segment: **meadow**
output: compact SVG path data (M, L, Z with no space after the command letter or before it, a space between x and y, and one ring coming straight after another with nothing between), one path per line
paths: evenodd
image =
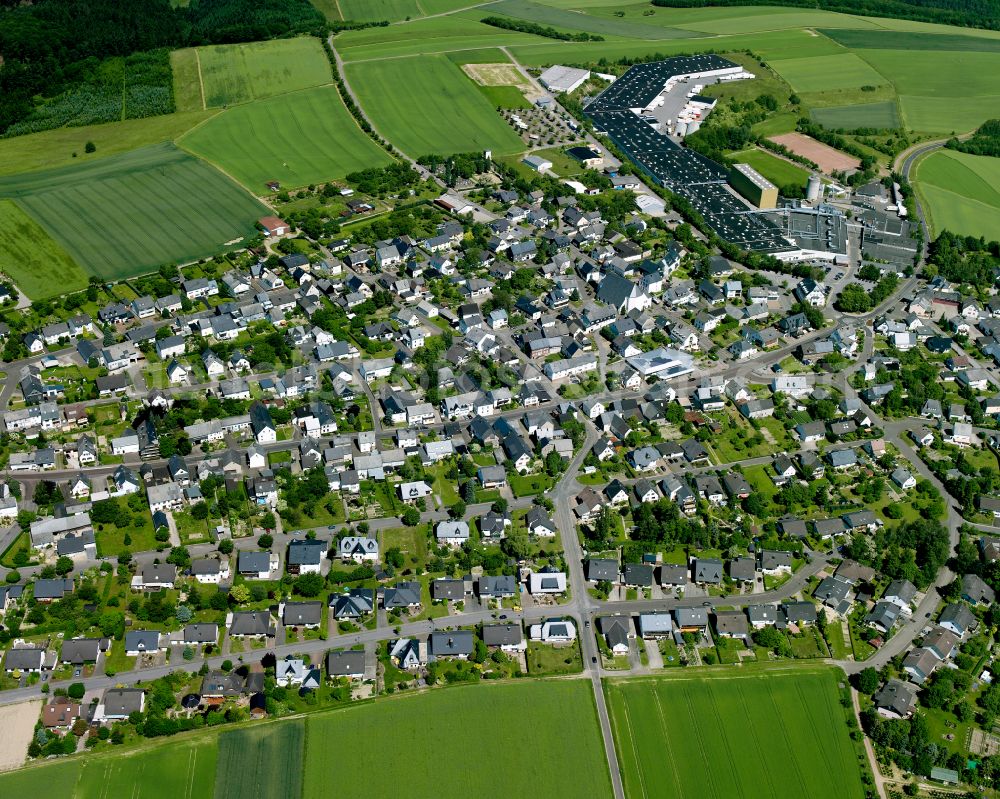
M179 141L183 147L217 165L253 192L264 192L266 181L279 180L284 187L295 187L342 177L356 170L391 163L391 157L361 130L344 105L335 86L325 86L292 93L231 108L196 129Z
M74 793L80 773L82 761L76 760L55 760L40 766L0 774L0 796L9 797L31 797L45 795L67 798L74 797Z
M849 130L868 127L886 129L895 128L900 125L900 119L896 103L892 101L822 108L815 108L810 112L811 120L828 128Z
M628 21L612 16L596 16L569 10L559 9L529 0L502 0L487 7L490 14L498 14L557 28L561 30L581 31L593 34L626 38L651 39L685 38L696 36L696 33L680 29L644 24L640 21Z
M610 782L589 681L523 682L461 686L419 695L392 697L372 704L311 716L307 722L305 772L303 799L322 799L362 791L369 796L397 795L402 784L409 799L430 799L443 796L542 796L552 799L601 798L611 796ZM465 720L482 734L455 734L456 726ZM361 739L375 743L358 747Z
M0 251L0 269L11 277L17 285L30 299L42 299L85 288L88 280L87 275L65 250L47 234L45 230L12 200L0 200L0 239L4 240Z
M945 229L965 235L984 236L988 239L997 237L997 219L1000 214L1000 191L996 188L1000 183L1000 159L973 155L947 150L938 150L923 158L917 165L916 178L918 189L928 211L929 222L935 234Z
M385 60L346 68L346 77L378 132L412 157L489 149L499 155L524 150L522 141L496 113L493 106L455 64L442 56L420 56L412 58Z
M815 92L858 87L869 85L875 86L886 82L884 78L868 64L853 53L842 53L835 55L779 60L774 65L775 70L798 92Z
M264 207L218 170L167 143L93 161L77 168L65 167L0 179L0 198L12 198L89 274L112 279L148 272L169 261L186 261L217 253L228 243L252 235L256 219L264 214ZM13 243L10 229L0 232L0 249Z
M854 799L864 796L854 745L849 738L844 711L838 702L837 673L831 669L797 669L783 673L770 670L691 675L606 682L606 691L627 796L657 799L697 796L707 799L779 799L790 796L807 796L811 799Z
M204 102L207 107L218 107L248 102L302 89L330 83L332 79L329 63L319 40L311 36L240 44L203 47L197 49L200 78L204 85Z
M215 799L245 799L250 796L259 799L285 799L302 796L302 776L306 721L300 718L262 727L240 729L222 734L218 740L218 765L215 776Z

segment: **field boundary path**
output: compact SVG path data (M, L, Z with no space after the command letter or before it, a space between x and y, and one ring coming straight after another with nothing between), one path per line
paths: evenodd
M200 60L200 55L197 47L194 49L197 68L200 92L201 96L202 110L207 110L204 82Z

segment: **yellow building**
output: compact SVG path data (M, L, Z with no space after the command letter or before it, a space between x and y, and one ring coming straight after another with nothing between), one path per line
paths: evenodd
M747 199L761 209L772 209L777 206L778 194L777 187L748 164L736 163L730 172L729 182L732 187Z

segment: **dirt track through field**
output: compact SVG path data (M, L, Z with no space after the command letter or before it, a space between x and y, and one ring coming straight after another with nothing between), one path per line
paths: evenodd
M21 703L0 707L0 728L4 733L0 738L0 771L7 771L19 768L25 762L28 748L33 736L35 724L38 720L42 703L40 700Z

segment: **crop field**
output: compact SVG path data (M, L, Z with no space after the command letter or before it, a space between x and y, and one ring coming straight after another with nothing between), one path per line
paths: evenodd
M345 62L436 53L481 48L492 48L521 43L535 43L547 41L531 34L503 30L478 22L484 14L470 18L452 15L419 20L403 25L396 25L351 31L338 35L335 43Z
M624 20L614 17L604 17L555 8L528 0L501 0L488 6L487 11L491 14L497 14L529 21L563 30L581 31L606 36L617 36L625 38L652 39L685 38L698 35L678 28L662 27Z
M779 60L774 65L775 70L798 92L816 92L882 84L887 81L867 63L852 52L833 55Z
M935 233L945 229L962 234L995 238L997 234L997 219L1000 214L1000 191L996 188L1000 183L1000 159L973 155L947 150L939 150L923 158L917 165L916 174L918 190L928 207L931 226Z
M411 157L418 157L428 154L446 154L489 149L500 155L523 150L522 141L496 112L491 104L457 66L442 56L422 56L413 58L387 60L346 68L346 77L377 130Z
M215 779L215 799L245 799L250 796L259 799L285 799L302 796L302 777L306 722L301 718L263 727L243 729L222 734L218 740L218 766ZM361 747L368 752L373 747Z
M55 760L46 762L40 766L7 773L0 773L0 797L36 797L45 795L67 799L73 797L82 762L78 760Z
M854 799L864 796L858 761L837 696L836 674L832 669L798 670L785 673L751 672L733 676L717 672L712 676L689 676L608 682L606 688L626 794L635 799L668 799L697 796L707 799L778 799L791 796L807 796L811 799Z
M741 13L750 9L729 9L729 14L713 20L706 20L698 17L687 23L676 23L681 27L713 34L753 33L778 30L799 29L823 26L833 27L876 28L877 24L864 18L817 10L801 11L786 11L772 9L778 13L766 14L751 14Z
M889 101L884 102L812 109L811 114L812 121L831 129L882 128L886 129L895 128L900 125L899 113L895 102Z
M508 109L530 109L532 106L520 89L515 86L507 85L479 85L478 89L493 107Z
M335 86L324 86L283 95L229 109L181 139L182 146L220 167L254 192L264 192L267 180L279 180L284 186L294 187L341 177L361 168L386 165L392 158L361 130L342 102Z
M424 16L418 0L336 0L344 19L362 21L395 21Z
M1000 52L1000 38L989 38L973 35L924 33L900 31L838 30L829 29L818 31L843 46L853 50L862 49L903 50L914 52L943 51L967 51Z
M45 230L12 200L0 200L0 269L11 277L20 289L31 299L41 299L85 288L88 282L87 275L65 250L47 234Z
M421 695L401 696L308 718L303 799L325 799L357 792L362 785L366 795L384 797L398 794L402 784L409 799L466 796L528 796L552 799L603 799L612 793L589 681L525 682L454 687ZM457 719L483 719L480 729L488 738L490 757L483 757L484 735L453 735ZM358 740L392 742L387 746L355 746Z
M748 164L773 183L779 187L792 184L804 186L810 174L805 168L758 148L754 148L746 151L730 153L731 157L739 162Z
M250 235L264 207L232 181L206 163L166 143L91 162L76 168L66 167L0 179L0 196L14 199L88 273L110 280L150 271L165 262L191 260L221 251L227 243ZM0 248L7 246L8 229L0 232Z
M218 107L252 101L306 88L327 84L332 80L329 63L318 39L311 37L299 37L243 44L210 46L198 48L197 57L200 67L200 78L204 85L204 102L207 107Z
M73 799L114 799L119 796L137 799L212 799L216 773L216 742L202 739L198 744L179 739L166 745L126 757L100 758L84 761Z

